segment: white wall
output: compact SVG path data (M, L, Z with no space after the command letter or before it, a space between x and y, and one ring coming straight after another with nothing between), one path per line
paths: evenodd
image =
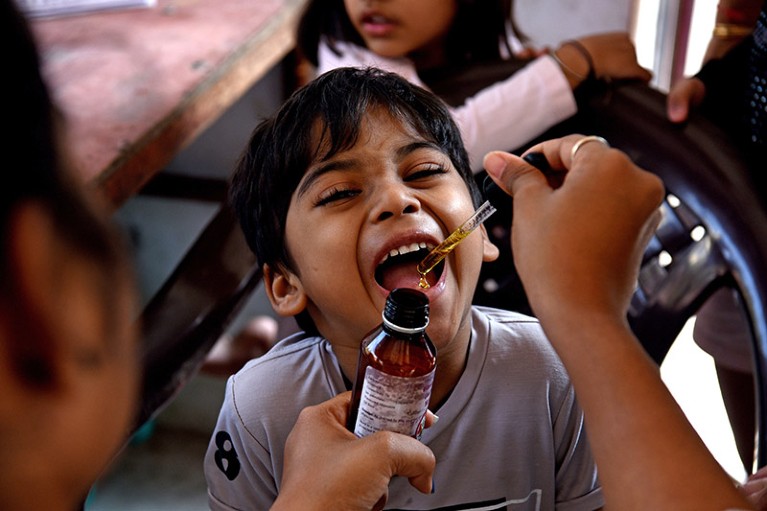
M515 15L521 30L525 32L535 45L555 46L560 41L592 33L611 31L628 31L631 27L633 0L515 0Z

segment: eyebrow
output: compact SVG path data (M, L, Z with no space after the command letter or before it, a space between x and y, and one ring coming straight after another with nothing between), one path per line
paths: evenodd
M435 150L441 153L441 154L445 154L443 149L436 144L429 141L421 140L406 145L400 148L396 152L397 158L403 158L409 154L417 150L422 149L426 149Z
M333 161L322 164L307 172L305 178L298 188L297 195L300 199L311 188L312 184L316 181L323 175L333 171L341 171L354 168L357 164L357 160L353 159L348 159L344 160ZM401 159L414 152L420 149L426 149L435 150L444 155L444 151L437 144L427 141L417 141L405 145L399 148L395 152L397 159Z
M316 181L323 175L333 171L352 169L356 165L356 160L352 159L348 159L346 160L332 161L321 165L307 172L305 178L298 188L297 195L299 198L305 194L311 188L312 184Z

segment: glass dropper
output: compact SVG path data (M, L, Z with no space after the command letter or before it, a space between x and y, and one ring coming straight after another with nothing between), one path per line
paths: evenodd
M420 276L419 286L427 290L430 286L425 277L441 261L464 239L483 222L497 210L489 200L497 201L504 200L500 197L508 197L489 176L486 176L483 185L485 197L489 199L482 204L469 219L452 233L441 243L430 252L417 266L417 270ZM553 188L560 187L565 174L554 171L543 153L537 152L527 153L523 158L526 162L539 170L546 176Z
M489 201L485 201L474 213L471 217L450 234L447 238L431 251L417 266L417 270L420 276L419 287L427 290L430 286L426 279L426 275L440 262L464 239L497 210Z

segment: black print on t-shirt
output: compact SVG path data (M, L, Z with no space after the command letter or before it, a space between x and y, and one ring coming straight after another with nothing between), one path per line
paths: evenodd
M236 478L240 471L240 463L230 435L225 431L219 431L215 437L215 444L218 448L215 453L215 462L217 466L224 474L228 480L232 481Z

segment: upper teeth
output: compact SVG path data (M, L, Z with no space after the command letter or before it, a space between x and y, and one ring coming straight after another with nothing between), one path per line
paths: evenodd
M389 253L385 255L381 263L385 262L389 257L393 257L399 255L404 255L408 253L428 248L427 244L424 242L408 244L395 249L392 249Z

